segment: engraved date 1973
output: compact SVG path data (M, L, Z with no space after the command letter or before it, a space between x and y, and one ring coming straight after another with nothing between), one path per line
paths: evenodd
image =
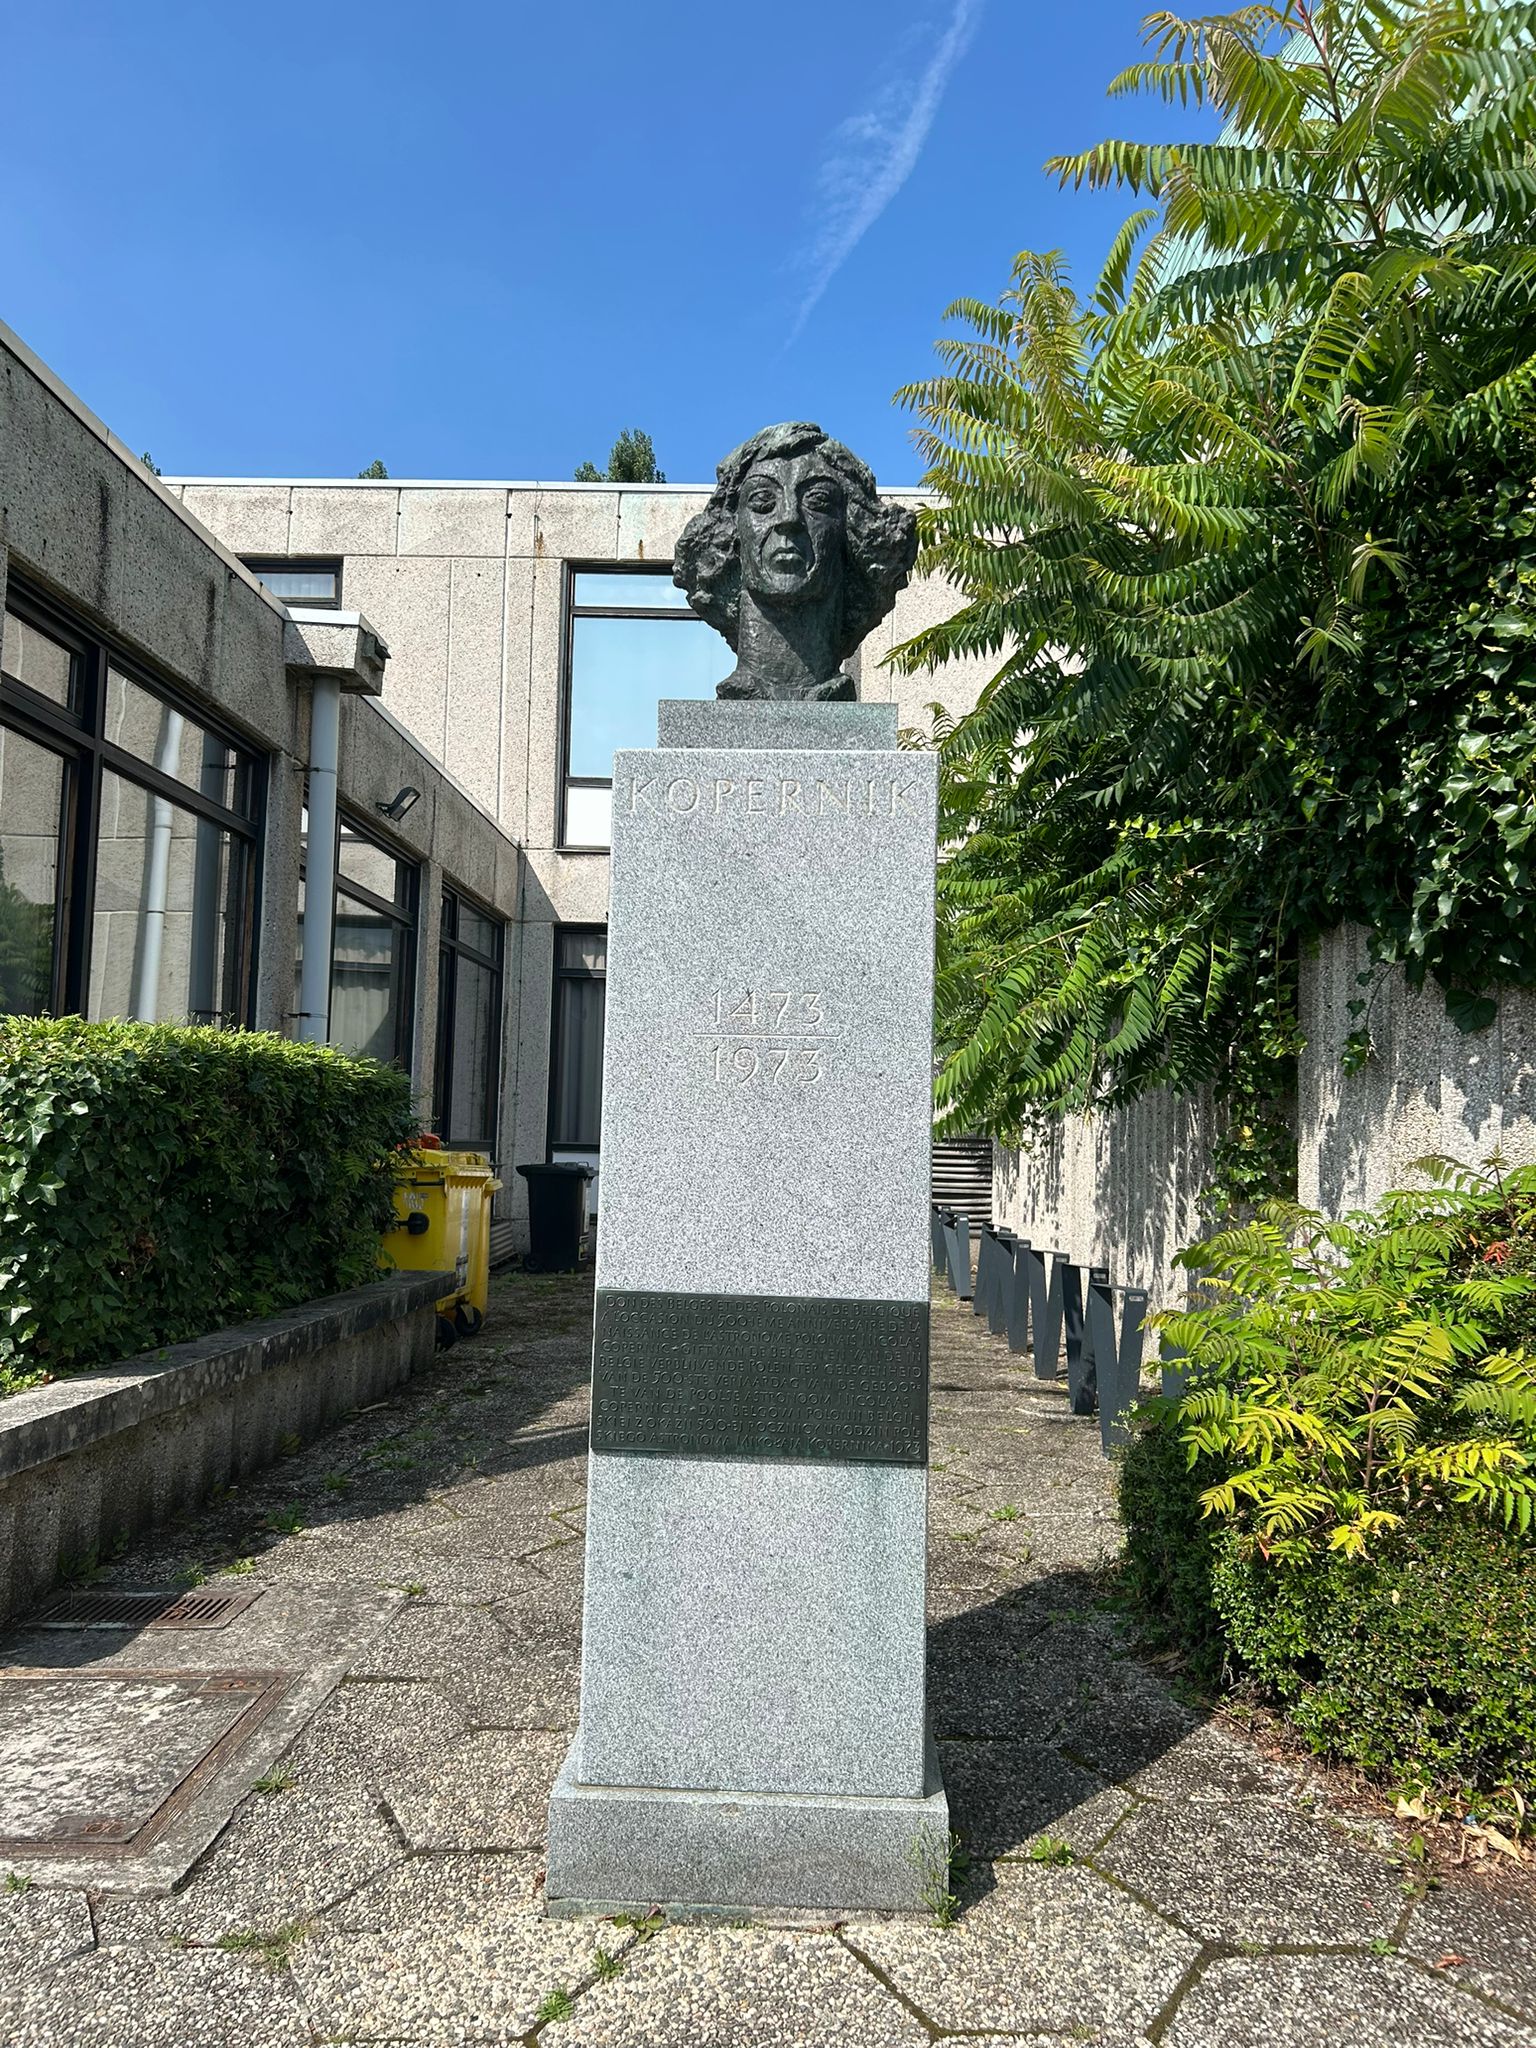
M821 991L715 989L708 1035L716 1040L709 1048L712 1078L718 1084L814 1085L825 1078L828 1041L832 1036Z

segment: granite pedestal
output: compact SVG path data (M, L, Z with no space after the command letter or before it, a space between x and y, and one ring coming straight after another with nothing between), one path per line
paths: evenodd
M946 1866L949 1819L924 1721L928 1210L936 761L896 749L894 709L875 705L662 705L660 749L616 756L604 1084L603 1227L599 1237L581 1723L552 1800L546 1894L551 1912L651 1907L731 1912L923 1907Z

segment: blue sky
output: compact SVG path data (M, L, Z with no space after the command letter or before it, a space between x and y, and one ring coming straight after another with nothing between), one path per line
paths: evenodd
M530 6L527 0L317 0L259 8L58 0L14 11L7 28L0 178L6 224L0 314L109 424L171 474L350 475L378 455L396 476L561 478L631 425L648 428L671 481L703 480L729 446L771 419L812 416L853 445L890 485L916 481L919 465L892 391L929 371L944 306L957 295L996 296L1018 247L1063 247L1086 284L1130 202L1057 190L1042 161L1108 134L1187 134L1196 118L1103 96L1110 76L1139 53L1140 0L783 0L762 9L725 0Z

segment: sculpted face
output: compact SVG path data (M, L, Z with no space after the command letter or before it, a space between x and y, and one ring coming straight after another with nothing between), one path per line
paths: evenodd
M736 520L743 587L768 603L793 604L821 597L834 587L845 560L846 504L843 486L819 453L812 451L789 457L766 457L755 463L739 490Z

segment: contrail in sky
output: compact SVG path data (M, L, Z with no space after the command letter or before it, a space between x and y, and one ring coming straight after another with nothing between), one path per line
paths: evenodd
M967 51L985 0L955 0L950 20L920 70L889 79L865 108L838 124L817 177L817 230L804 257L810 279L794 318L786 346L797 338L837 271L903 186L918 161L952 73Z

